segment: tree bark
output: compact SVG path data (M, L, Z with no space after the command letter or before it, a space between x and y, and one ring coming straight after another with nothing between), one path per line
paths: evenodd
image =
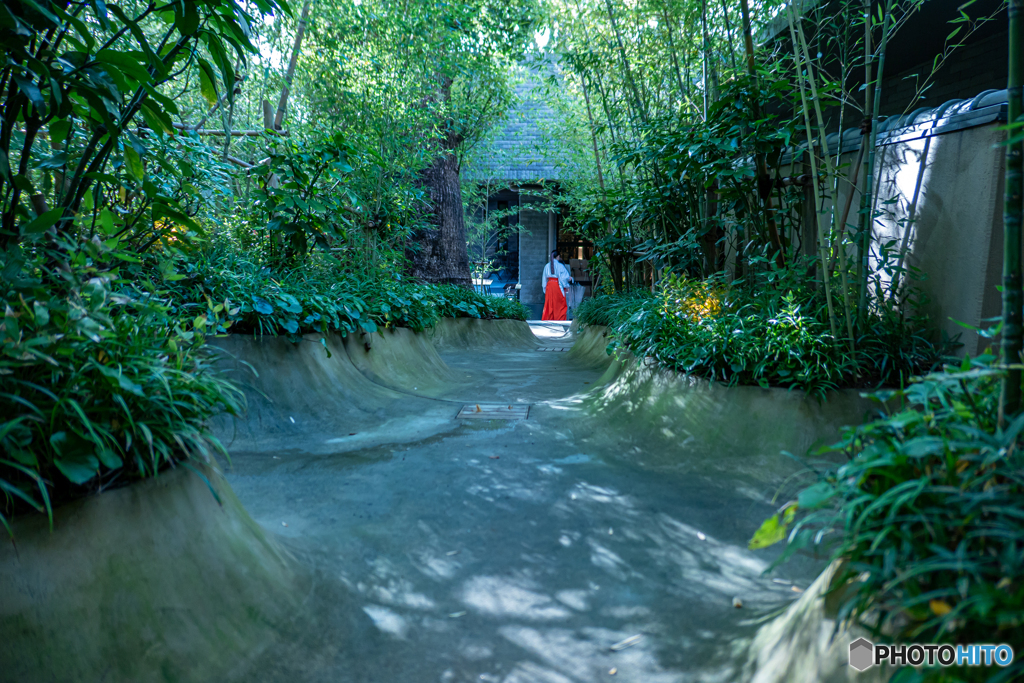
M415 277L430 283L453 284L471 287L472 281L470 272L462 201L458 159L452 148L441 151L423 174L424 185L428 191L432 211L429 219L430 227L414 235L415 249L410 252L411 274Z

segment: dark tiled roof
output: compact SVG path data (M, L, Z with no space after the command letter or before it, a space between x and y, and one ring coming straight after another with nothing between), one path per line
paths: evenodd
M550 106L538 96L541 87L540 75L535 68L527 71L525 80L516 86L517 103L500 129L474 151L474 162L467 166L464 177L470 179L494 178L500 180L533 181L558 179L558 168L552 158L545 154L549 141L548 134L556 116Z

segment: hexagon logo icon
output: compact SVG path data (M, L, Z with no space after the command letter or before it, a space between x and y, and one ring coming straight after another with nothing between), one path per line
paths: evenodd
M873 666L873 653L874 647L872 643L864 638L859 638L849 644L849 665L858 671L863 671Z

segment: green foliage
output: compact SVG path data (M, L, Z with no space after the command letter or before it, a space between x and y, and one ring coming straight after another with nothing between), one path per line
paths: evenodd
M503 297L484 294L453 285L430 285L419 288L431 302L439 317L472 317L476 318L526 320L530 310L520 302L507 299Z
M218 412L239 413L243 399L237 387L213 374L203 335L228 332L288 335L369 332L398 325L421 330L446 317L526 319L527 310L519 303L450 285L419 285L377 276L367 280L343 271L331 257L312 259L302 267L274 273L222 247L166 249L149 253L139 262L111 268L119 253L99 250L73 255L82 281L38 277L48 267L40 260L30 263L5 260L3 271L17 276L4 281L5 316L0 327L0 414L0 524L21 505L49 511L52 502L157 473L163 468L196 456L207 458L224 448L206 431L205 422Z
M169 5L93 2L72 4L51 2L6 3L0 8L1 82L9 85L0 104L0 283L5 303L0 360L0 520L5 524L17 504L49 511L54 501L153 474L192 456L208 457L221 448L203 426L212 415L240 410L241 393L211 373L200 328L176 318L157 283L171 278L168 269L151 279L140 265L153 245L184 241L202 229L196 215L225 206L231 190L222 164L194 140L171 138L177 103L162 90L182 72L200 67L207 96L229 98L235 82L234 60L254 51L246 8L272 13L279 5L263 0L244 6L232 0L204 0Z
M148 292L109 269L82 266L79 273L89 278L82 284L70 278L58 285L31 274L46 270L40 259L25 265L8 256L2 265L22 275L2 281L5 313L0 332L0 491L0 520L6 527L8 516L21 504L48 511L53 501L148 476L189 457L207 457L224 450L204 426L210 416L226 411L235 415L242 408L242 395L235 386L213 374L199 331L187 330Z
M1024 463L1020 449L1024 415L1018 415L1003 429L997 424L1000 371L990 365L994 358L984 356L918 379L903 390L880 392L873 397L893 411L846 433L841 441L818 455L843 456L844 465L825 467L816 480L785 506L791 525L777 540L787 539L787 546L779 562L816 542L844 562L835 582L841 599L840 618L858 623L879 637L896 642L963 643L1008 643L1019 653L1024 646L1024 518L1019 507L1024 495ZM897 674L900 681L1017 680L1024 672L1024 663L1019 658L1011 669L908 669Z
M336 260L326 255L308 259L302 266L273 271L250 260L233 250L216 247L179 252L156 267L174 273L170 294L175 314L209 332L285 335L374 332L379 328L404 327L420 330L433 326L441 317L461 317L526 319L526 309L520 304L452 285L420 285L388 277L381 273L366 276L344 271Z
M652 295L646 290L634 290L625 294L613 296L601 296L583 300L574 313L574 320L582 327L593 325L615 328L623 321L627 320L645 304L652 299Z
M580 323L610 326L615 337L611 347L622 346L638 356L652 358L666 367L729 384L779 386L822 394L833 388L885 384L898 385L917 373L932 369L941 359L941 350L912 328L918 320L907 321L879 312L870 320L876 333L872 340L865 339L860 351L852 354L831 336L823 304L816 293L795 285L791 288L763 288L755 293L744 287L729 287L712 279L700 281L672 277L653 295L642 293L600 297L584 303L576 315Z
M180 70L200 64L213 90L218 76L232 89L235 79L232 57L255 51L247 30L252 18L235 0L200 0L157 8L156 4L132 6L94 2L75 7L56 2L6 3L0 15L0 38L4 59L0 72L0 82L13 84L10 93L0 103L0 212L0 247L43 236L50 241L74 232L73 222L93 222L111 201L101 199L131 194L139 197L127 213L124 230L170 222L192 224L177 202L148 177L147 163L151 154L139 128L144 126L156 140L173 132L171 117L179 113L174 101L159 91ZM256 0L255 8L270 13L278 6L274 1Z

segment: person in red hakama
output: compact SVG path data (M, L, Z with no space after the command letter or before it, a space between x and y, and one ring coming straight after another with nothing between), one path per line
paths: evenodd
M553 320L562 321L566 320L567 309L566 298L569 289L571 277L568 270L562 262L557 251L552 251L549 258L549 263L545 265L542 277L542 287L545 292L545 302L542 316L542 320Z

